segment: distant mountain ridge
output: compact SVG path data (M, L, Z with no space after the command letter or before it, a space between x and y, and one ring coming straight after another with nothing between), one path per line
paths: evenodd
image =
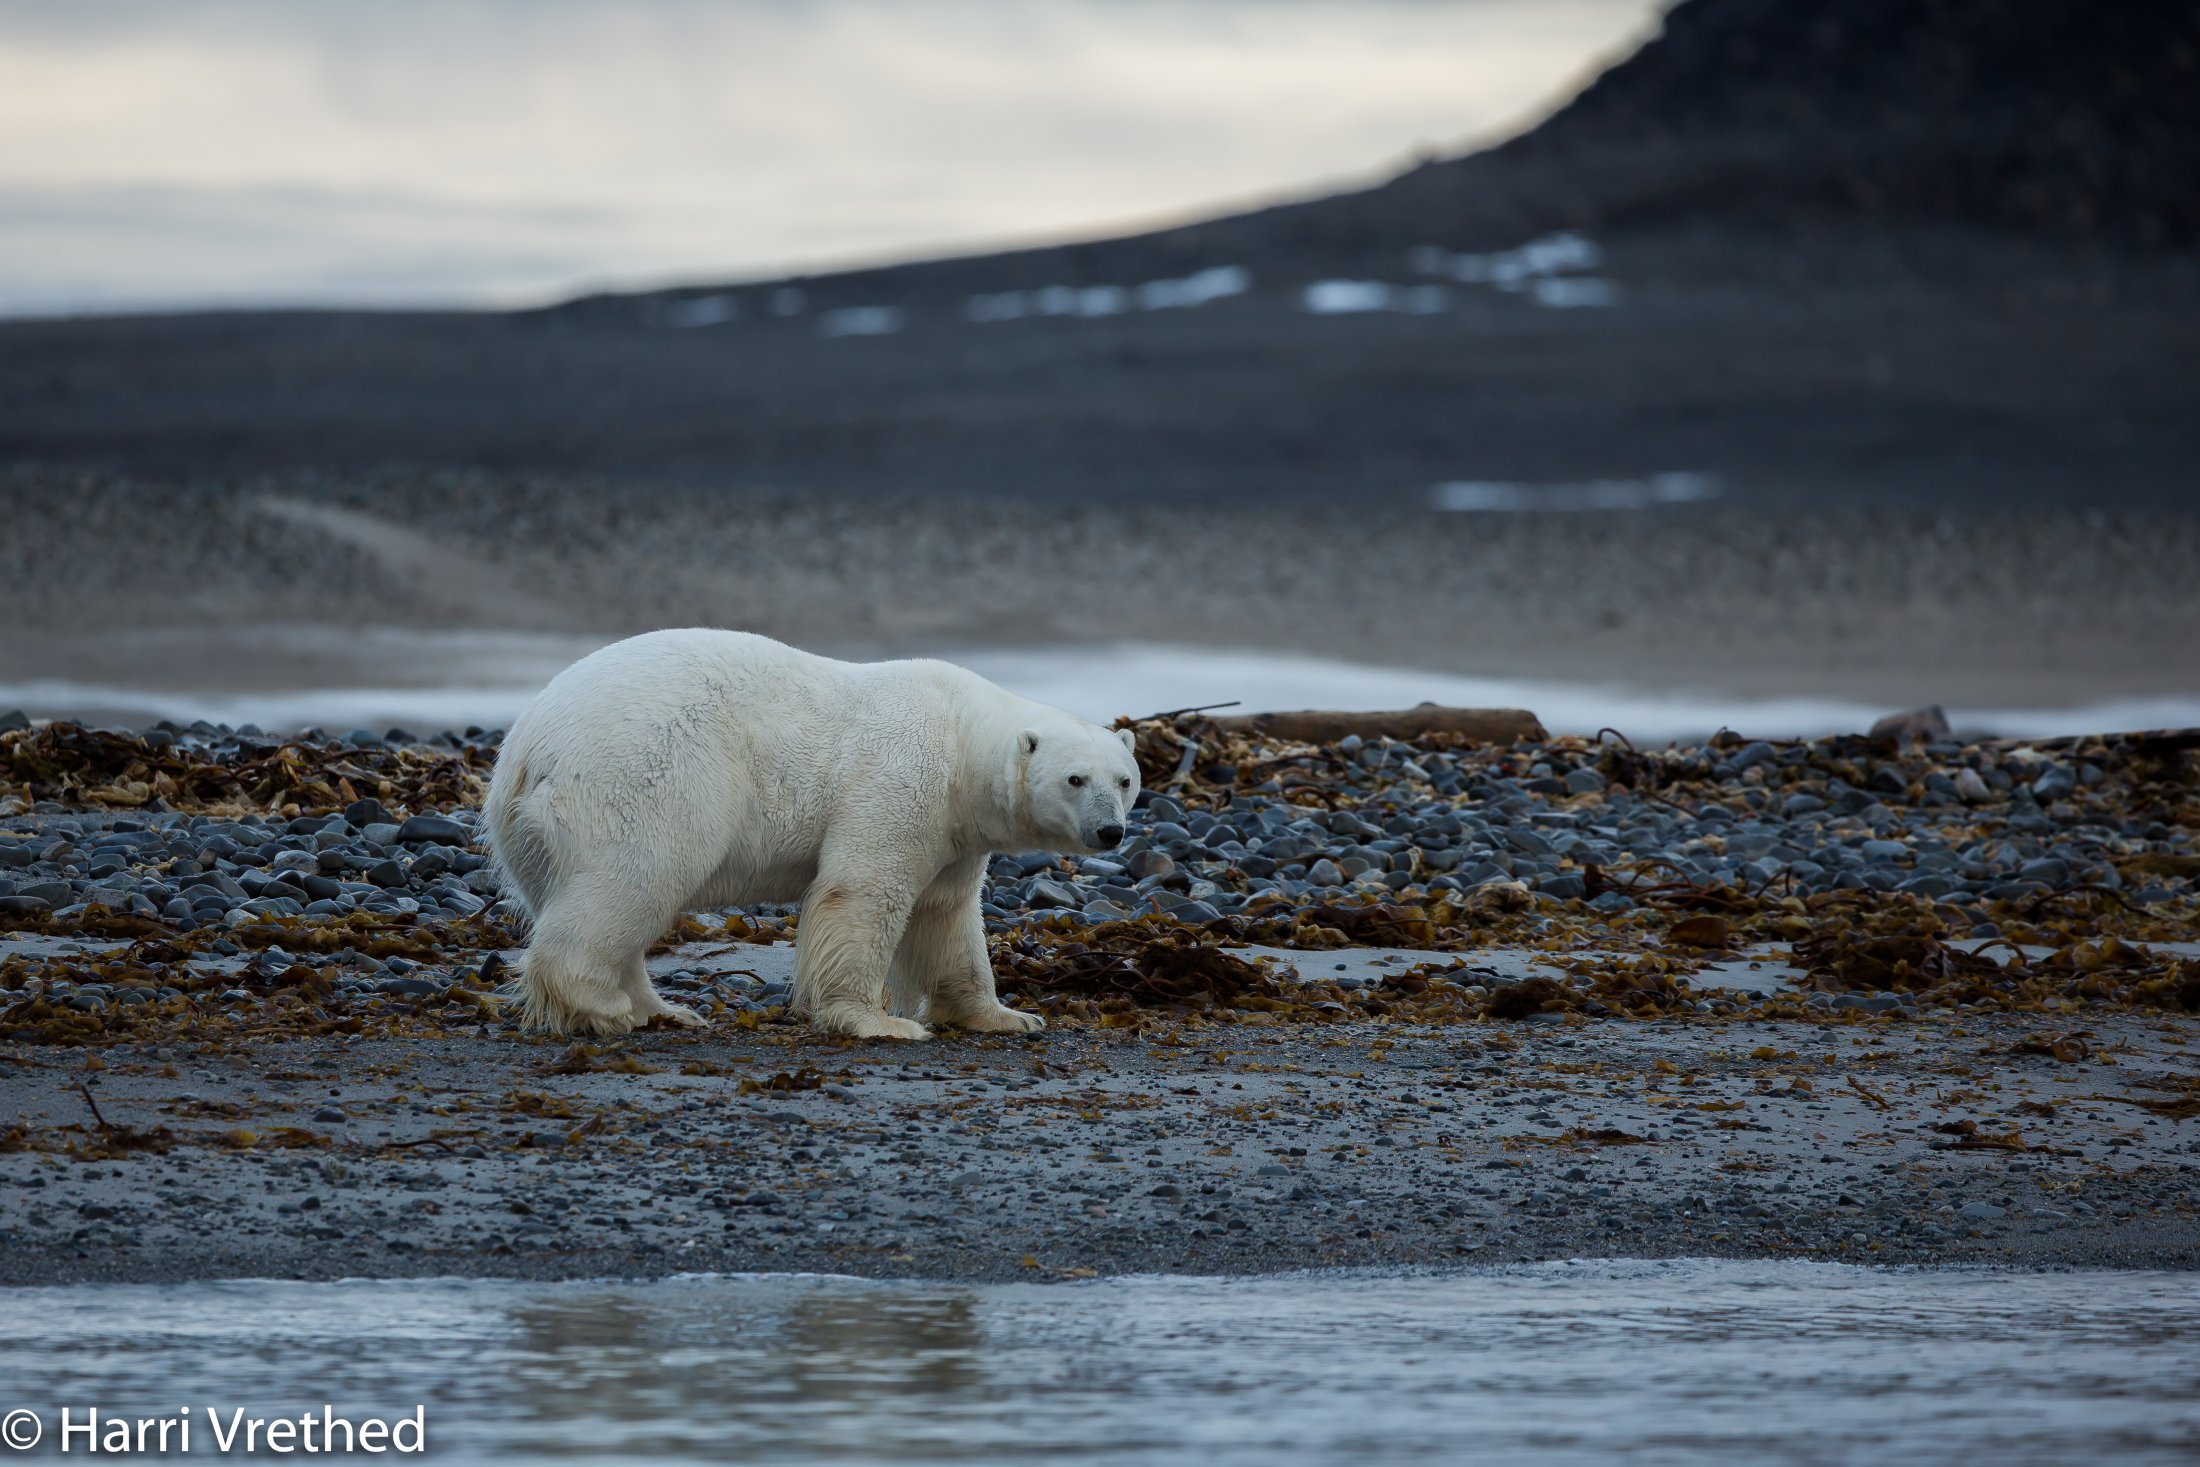
M1576 225L1633 223L1707 211L1789 217L1798 212L2017 230L2080 241L2187 247L2200 238L2200 4L2177 0L2101 4L2094 0L1686 0L1669 14L1662 34L1601 76L1538 129L1483 158L1457 159L1419 170L1389 186L1422 202L1446 190L1471 195L1478 165L1578 166L1582 176L1572 191Z
M1365 271L1393 274L1414 245L1499 249L1551 231L1716 226L1789 230L1819 225L1985 229L2063 246L2187 250L2200 244L2200 0L1838 0L1681 0L1653 39L1600 75L1535 129L1491 149L1426 163L1378 186L1125 237L818 276L858 283L889 275L907 292L1158 278L1209 264L1248 264L1264 275Z

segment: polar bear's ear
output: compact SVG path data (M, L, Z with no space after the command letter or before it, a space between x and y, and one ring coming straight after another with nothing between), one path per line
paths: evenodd
M1039 744L1039 732L1035 729L1026 729L1021 733L1019 742L1021 753L1027 757L1035 754Z
M1125 748L1135 756L1136 750L1135 735L1131 729L1125 728L1116 730L1118 736Z

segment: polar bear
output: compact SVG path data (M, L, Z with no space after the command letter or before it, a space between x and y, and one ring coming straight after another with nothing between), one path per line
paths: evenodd
M1129 737L1009 693L965 669L929 659L858 664L818 657L756 635L708 628L651 632L600 649L558 674L515 722L503 744L484 808L492 853L534 919L519 982L524 1023L558 1032L622 1033L660 1015L693 1026L700 1016L660 998L645 971L645 950L684 909L801 900L793 1000L822 1031L862 1037L929 1038L926 1023L1008 1034L1039 1029L1044 1020L998 1002L978 904L988 859L995 851L1099 852L1119 844L1140 780Z

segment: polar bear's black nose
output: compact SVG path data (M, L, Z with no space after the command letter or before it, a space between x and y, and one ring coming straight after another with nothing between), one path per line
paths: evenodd
M1095 834L1102 849L1111 848L1120 843L1124 835L1124 826L1117 824L1112 824L1101 827Z

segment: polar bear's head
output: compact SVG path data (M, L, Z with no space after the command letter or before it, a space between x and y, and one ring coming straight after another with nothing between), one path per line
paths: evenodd
M1047 848L1067 852L1106 851L1118 845L1124 836L1128 813L1140 789L1140 772L1132 753L1132 736L1128 730L1111 731L1066 716L1022 731L1019 745L1027 809L1033 829L1029 833Z

